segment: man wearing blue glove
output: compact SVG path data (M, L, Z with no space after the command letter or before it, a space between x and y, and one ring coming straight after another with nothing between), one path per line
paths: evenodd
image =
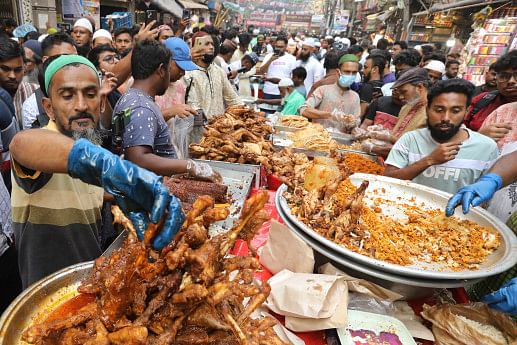
M50 119L48 126L43 129L28 130L18 133L13 139L10 147L12 156L14 182L12 195L13 225L21 275L24 288L36 281L64 267L98 257L101 253L97 237L101 222L100 213L103 197L103 189L114 196L120 206L135 223L140 239L149 222L157 223L168 210L163 230L154 240L153 245L157 250L163 248L180 228L184 218L179 202L162 184L162 179L156 175L116 156L80 137L96 139L100 112L99 80L95 67L86 58L76 55L64 55L51 58L45 62L43 91L48 98L43 99L44 108Z
M490 200L498 190L505 186L517 181L517 164L514 163L517 159L517 151L504 156L497 161L487 174L483 176L476 182L460 189L449 201L446 208L446 216L452 216L457 205L462 204L463 213L468 213L471 206L477 206ZM481 300L493 308L513 315L517 315L517 278L514 277L517 272L517 266L514 267L497 277L492 277L488 280L484 281L469 289L469 294L475 299L485 295L487 288L492 291L497 289L500 286L498 290L483 297ZM514 212L506 224L517 234L517 212ZM500 284L506 281L501 287Z

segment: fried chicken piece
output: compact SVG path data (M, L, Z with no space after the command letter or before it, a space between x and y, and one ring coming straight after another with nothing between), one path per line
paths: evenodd
M110 342L108 338L108 332L102 323L99 319L95 319L94 321L95 329L96 335L95 333L95 338L91 339L84 343L84 345L110 345Z
M194 326L206 329L210 331L215 330L231 331L231 329L226 323L222 315L218 312L216 308L205 302L199 305L188 317L186 323L187 326Z
M172 303L176 304L181 303L193 303L198 302L203 299L208 295L208 291L203 285L199 284L190 284L183 290L179 292L174 294L171 299Z
M207 221L205 225L197 223L192 224L187 230L184 237L186 244L191 248L197 248L207 241L208 237L208 232L205 226L209 226L212 222ZM212 209L207 211L203 216L203 220L205 220L205 217L208 212L216 210L217 209ZM227 217L223 218L224 219Z
M146 344L147 337L148 335L148 331L146 327L138 326L130 326L121 329L115 332L108 334L108 338L113 345L142 345Z

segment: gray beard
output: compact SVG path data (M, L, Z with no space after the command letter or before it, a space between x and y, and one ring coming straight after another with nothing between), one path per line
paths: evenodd
M72 134L73 139L77 141L77 140L82 139L86 139L94 144L100 147L103 141L101 133L98 129L90 128L88 128L82 131L73 131Z
M39 84L38 77L39 69L36 67L26 75L23 77L23 81L26 82L35 84Z

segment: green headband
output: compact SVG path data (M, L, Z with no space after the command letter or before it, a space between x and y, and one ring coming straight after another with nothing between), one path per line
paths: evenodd
M341 65L346 62L359 62L359 60L356 55L350 54L345 54L339 59L339 63L337 64Z
M85 65L89 67L97 74L97 70L93 64L89 60L82 56L78 55L62 55L56 59L49 64L46 69L44 74L45 90L48 95L49 90L49 86L52 79L57 72L64 67L71 64L81 64Z

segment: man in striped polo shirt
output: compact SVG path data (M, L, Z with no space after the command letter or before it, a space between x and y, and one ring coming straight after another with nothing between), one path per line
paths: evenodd
M178 200L169 194L160 177L127 161L94 144L99 126L100 108L100 84L95 66L84 57L76 55L62 55L49 58L44 65L43 106L50 119L48 126L43 129L31 129L18 133L11 142L13 186L11 202L14 233L23 288L66 266L94 259L101 254L98 238L101 220L101 209L104 190L113 195L125 212L136 226L138 234L142 237L147 224L158 222L167 208L168 212L162 232L153 240L153 245L157 250L163 248L177 231L183 222L184 217Z
M408 180L454 194L460 188L474 182L486 171L498 157L498 149L496 143L490 138L470 130L463 126L463 122L474 88L472 84L461 79L453 79L445 81L440 81L428 91L427 120L427 127L409 132L400 137L393 147L386 161L385 176Z

